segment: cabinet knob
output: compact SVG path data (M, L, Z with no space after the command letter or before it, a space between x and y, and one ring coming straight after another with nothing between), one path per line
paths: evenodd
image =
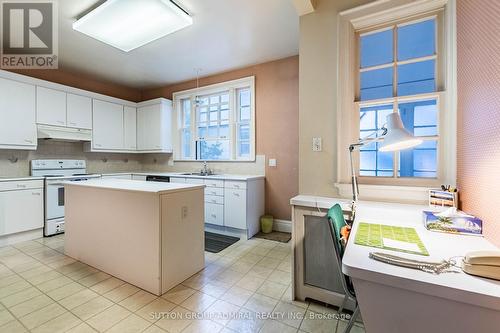
M26 185L19 184L15 185L18 187L16 188L26 188Z

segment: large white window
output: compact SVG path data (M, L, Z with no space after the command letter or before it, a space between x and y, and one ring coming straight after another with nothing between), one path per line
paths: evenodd
M404 20L387 26L357 33L359 65L357 96L354 109L359 113L359 138L370 137L384 126L388 114L396 111L400 114L406 129L414 135L424 139L424 143L416 148L395 153L383 153L378 150L380 143L375 143L361 148L359 155L359 175L367 177L418 178L436 179L438 175L439 118L440 108L439 99L440 95L437 88L440 77L438 67L438 43L442 41L436 37L440 22L436 13L414 20Z
M338 138L338 152L337 187L342 195L348 196L350 192L350 172L348 146L359 139L381 135L388 114L395 112L399 113L406 129L425 142L416 148L393 153L379 152L379 142L362 147L353 155L360 184L371 197L388 197L389 188L385 185L393 185L395 195L401 195L401 186L409 186L419 193L414 199L425 199L425 190L416 190L416 187L433 187L443 183L456 184L456 75L455 0L429 0L419 3L408 0L388 0L374 3L370 6L361 6L341 13L339 17L339 73L337 126ZM410 194L409 188L404 193ZM384 185L383 189L376 185Z
M175 93L174 98L175 112L177 120L178 136L176 144L175 155L175 160L227 161L247 161L255 159L255 100L254 77L241 79L203 87Z

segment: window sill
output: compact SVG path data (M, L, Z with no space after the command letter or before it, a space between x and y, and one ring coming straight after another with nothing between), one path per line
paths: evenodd
M361 200L382 201L402 203L421 204L428 204L428 192L432 187L408 186L378 185L359 184L359 197ZM339 195L343 198L352 198L352 190L351 183L335 183L335 187L339 190Z

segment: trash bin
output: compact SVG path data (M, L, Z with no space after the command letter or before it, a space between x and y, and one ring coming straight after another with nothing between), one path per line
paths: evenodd
M273 228L273 216L269 215L265 215L261 217L261 229L263 233L267 234L272 232Z

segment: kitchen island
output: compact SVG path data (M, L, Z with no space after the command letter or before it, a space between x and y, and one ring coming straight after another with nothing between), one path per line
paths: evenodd
M156 295L162 294L204 268L204 185L178 184L114 179L100 180L65 183L66 230L65 241L65 251L67 255Z

